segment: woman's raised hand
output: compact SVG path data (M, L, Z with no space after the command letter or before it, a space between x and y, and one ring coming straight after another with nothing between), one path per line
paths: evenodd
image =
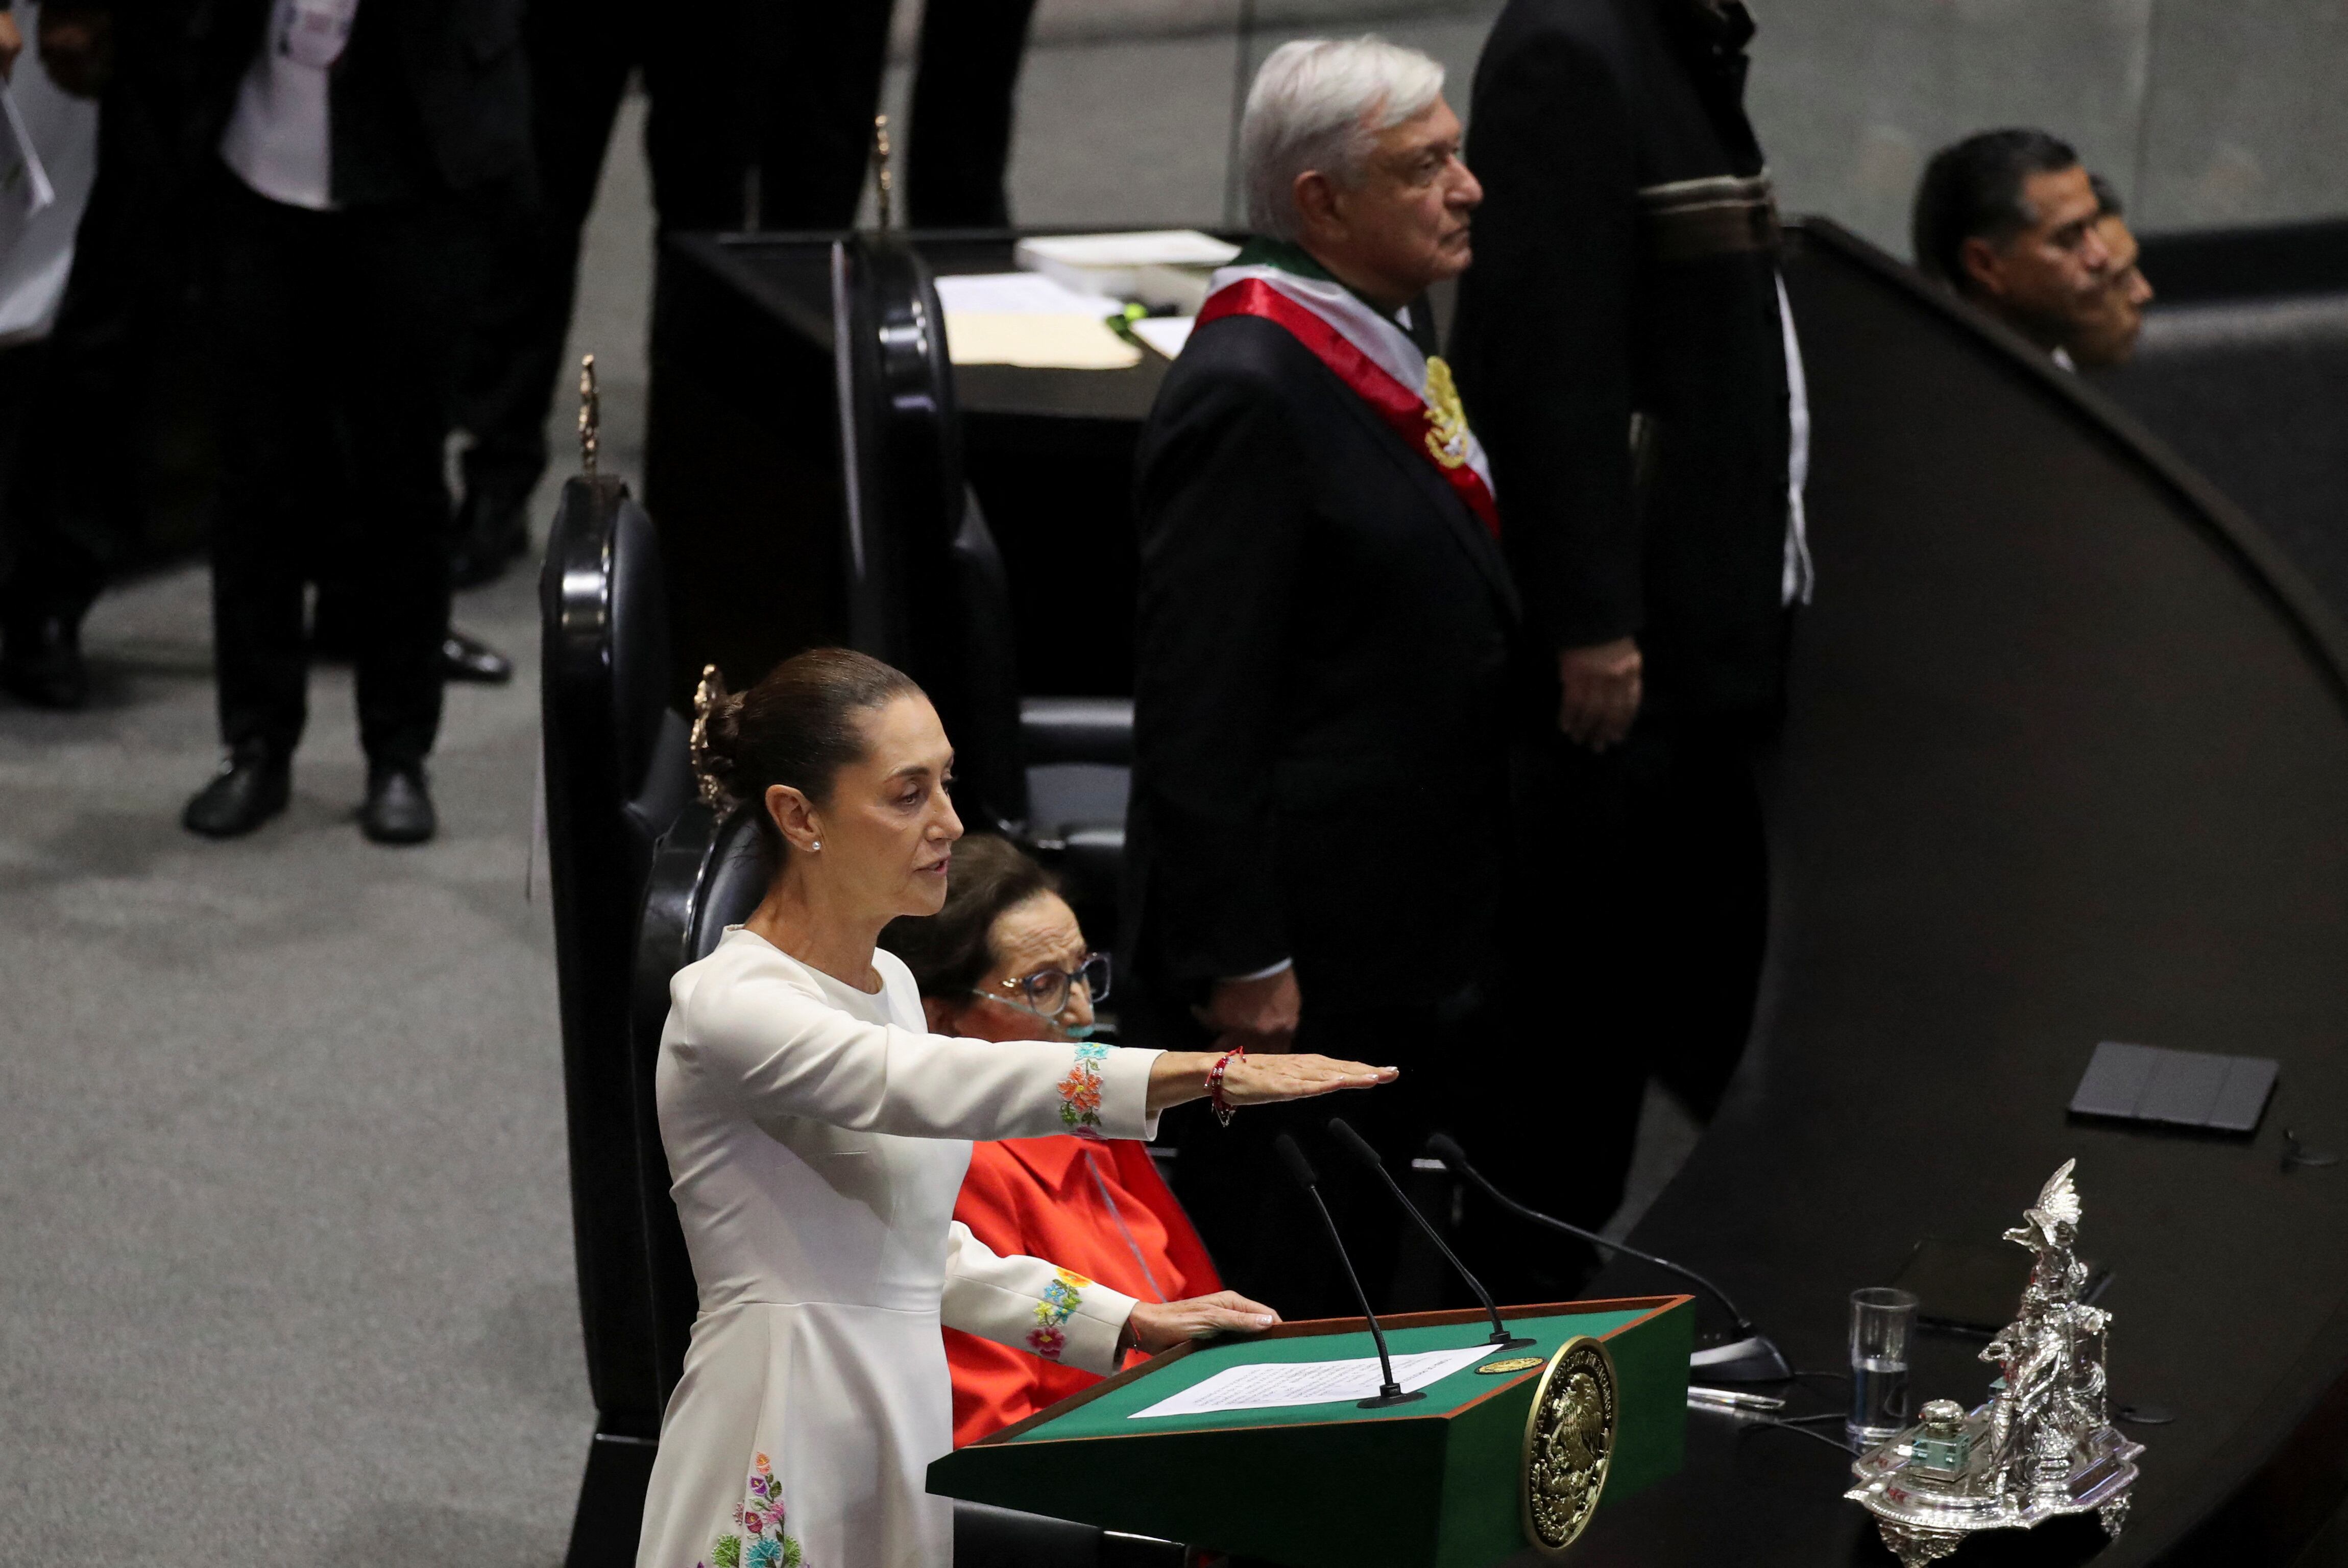
M1308 1098L1344 1089L1368 1088L1393 1082L1399 1070L1310 1054L1234 1055L1226 1062L1221 1085L1224 1103L1234 1108ZM1218 1052L1169 1052L1160 1054L1152 1068L1147 1104L1151 1115L1208 1095L1208 1076L1222 1055Z
M1226 1067L1221 1085L1225 1101L1235 1108L1314 1097L1343 1089L1367 1088L1393 1082L1399 1070L1310 1054L1249 1055L1234 1057Z
M1129 1344L1153 1355L1189 1340L1207 1338L1224 1332L1257 1333L1281 1322L1273 1310L1229 1290L1168 1303L1136 1302L1125 1333Z

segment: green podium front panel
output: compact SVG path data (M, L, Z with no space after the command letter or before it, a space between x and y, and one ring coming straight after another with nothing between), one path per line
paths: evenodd
M1137 1413L1231 1367L1375 1357L1375 1347L1360 1319L1310 1322L1170 1352L932 1463L927 1480L932 1492L1312 1568L1479 1568L1526 1547L1520 1512L1525 1426L1542 1367L1560 1346L1583 1335L1604 1342L1619 1378L1618 1429L1601 1506L1678 1469L1681 1458L1694 1315L1685 1295L1540 1305L1503 1310L1511 1333L1537 1341L1533 1349L1498 1350L1425 1387L1423 1400L1365 1410L1355 1400L1137 1418ZM1445 1311L1384 1319L1392 1356L1470 1347L1489 1336L1489 1319L1479 1314ZM1485 1374L1478 1367L1538 1357L1531 1367Z

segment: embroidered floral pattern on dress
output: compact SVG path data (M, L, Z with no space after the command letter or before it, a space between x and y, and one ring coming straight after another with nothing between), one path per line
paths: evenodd
M1062 1326L1081 1303L1081 1292L1095 1282L1065 1268L1056 1269L1056 1278L1047 1284L1035 1312L1037 1326L1026 1337L1027 1346L1037 1357L1058 1362L1066 1343Z
M744 1501L733 1510L739 1532L718 1535L709 1554L695 1564L695 1568L801 1568L802 1553L798 1542L784 1532L785 1511L767 1456L757 1453L748 1480Z
M1072 1071L1056 1086L1061 1098L1060 1119L1076 1137L1100 1139L1101 1064L1107 1060L1108 1046L1090 1041L1076 1044Z

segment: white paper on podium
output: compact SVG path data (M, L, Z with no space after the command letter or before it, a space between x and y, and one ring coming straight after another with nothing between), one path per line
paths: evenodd
M1380 1361L1373 1357L1299 1363L1262 1363L1229 1367L1128 1418L1137 1419L1362 1400L1378 1395L1383 1382ZM1492 1346L1482 1344L1458 1349L1393 1356L1395 1378L1406 1392L1419 1390L1495 1353Z

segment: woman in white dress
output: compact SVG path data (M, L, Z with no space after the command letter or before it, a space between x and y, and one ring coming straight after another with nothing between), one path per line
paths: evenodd
M656 1076L659 1122L700 1299L682 1379L668 1404L646 1503L637 1568L941 1568L951 1561L951 1503L925 1493L926 1466L951 1449L951 1390L942 1324L1097 1373L1112 1370L1128 1346L1161 1350L1189 1337L1269 1327L1276 1315L1231 1292L1169 1304L1139 1303L1039 1259L995 1256L950 1217L974 1140L1045 1135L1150 1138L1163 1109L1211 1093L1231 1108L1386 1083L1395 1071L1311 1056L1236 1057L1111 1048L1093 1042L988 1043L931 1036L911 973L875 941L891 918L940 909L960 824L946 793L953 752L931 704L902 674L861 655L830 648L797 655L738 697L705 683L695 759L712 798L758 802L772 877L764 903L707 957L676 975Z

